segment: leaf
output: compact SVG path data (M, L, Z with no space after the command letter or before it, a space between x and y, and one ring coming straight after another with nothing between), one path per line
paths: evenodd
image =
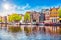
M16 14L12 14L9 16L8 17L9 22L18 21L20 21L22 18L22 16L15 13Z

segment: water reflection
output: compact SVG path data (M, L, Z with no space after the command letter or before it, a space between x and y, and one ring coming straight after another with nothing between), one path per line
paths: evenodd
M4 28L4 26L1 30L0 28L0 40L61 40L61 36L59 31L60 27L58 25L57 27L51 26L43 26L43 27L35 25L30 25L24 26L26 25L22 25L20 26L19 24L19 26L21 29L21 31L15 32L11 32L7 30L6 29L8 28ZM7 27L9 28L10 27L14 27L13 25L9 26ZM16 26L15 27L16 29L18 26Z
M36 35L32 34L31 35L27 35L24 33L19 33L21 32L16 33L12 33L2 30L0 30L0 40L59 40L61 36L59 35L53 35L41 33L37 33Z

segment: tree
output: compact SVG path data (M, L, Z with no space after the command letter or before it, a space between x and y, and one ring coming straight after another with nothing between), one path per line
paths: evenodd
M58 10L59 16L59 20L61 24L61 8L59 8Z
M59 16L61 19L61 8L58 9Z
M8 16L9 23L10 22L17 22L21 20L22 18L22 16L15 13Z
M30 13L28 13L26 12L24 16L24 21L26 22L30 21Z
M2 22L1 18L0 21L1 22Z

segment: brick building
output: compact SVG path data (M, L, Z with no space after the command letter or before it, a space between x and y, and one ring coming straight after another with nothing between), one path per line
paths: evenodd
M33 11L32 13L31 11L31 22L34 23L39 23L39 19L40 13L38 12Z

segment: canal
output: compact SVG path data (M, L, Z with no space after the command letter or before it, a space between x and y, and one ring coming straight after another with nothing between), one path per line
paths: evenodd
M47 26L41 25L43 26L39 25L9 25L5 26L3 23L3 27L1 24L0 27L0 40L61 40L61 31L60 28L61 30L60 26ZM13 28L14 31L12 32L12 29L11 31L9 30L12 26ZM21 31L18 31L19 28L21 28ZM16 29L16 32L13 32L15 31Z

